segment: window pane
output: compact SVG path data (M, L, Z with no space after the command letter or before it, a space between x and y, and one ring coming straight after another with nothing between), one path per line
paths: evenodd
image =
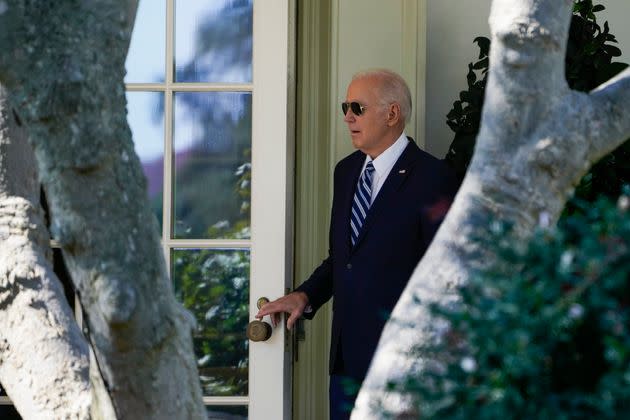
M174 178L173 199L174 205L173 238L213 239L220 238L250 238L250 209L251 93L223 92L190 93L176 93L174 99Z
M175 4L175 73L177 82L209 82L246 83L252 81L252 19L253 15L252 0L178 0Z
M17 411L13 406L14 405L0 405L0 419L5 420L21 420L21 418Z
M172 277L176 296L194 315L198 323L193 340L203 392L205 396L243 396L248 394L248 341L245 334L248 322L249 312L248 304L249 296L249 251L232 250L174 249L172 253Z
M140 83L161 82L165 81L165 55L166 9L165 0L140 0L139 3L134 26L129 50L126 61L126 67L127 73L125 77L125 83Z
M164 125L163 92L127 92L128 112L128 121L131 129L136 152L140 159L147 182L147 189L151 207L158 220L161 229L162 221L163 170L164 152Z
M53 268L54 272L57 276L63 287L65 296L69 305L74 313L75 309L75 296L74 289L70 275L67 270L62 254L61 249L57 248L52 248L53 256Z
M207 410L208 420L247 420L248 416L248 406L207 406Z

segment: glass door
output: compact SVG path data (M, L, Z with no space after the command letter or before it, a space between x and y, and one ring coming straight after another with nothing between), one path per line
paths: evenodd
M148 183L148 191L162 234L162 242L176 295L197 319L197 328L193 340L209 419L281 419L290 417L289 347L282 327L276 328L267 342L250 342L244 334L256 311L256 300L263 296L273 299L282 295L291 283L292 236L291 217L292 137L291 122L292 41L289 37L293 12L287 0L140 0L127 65L128 119Z

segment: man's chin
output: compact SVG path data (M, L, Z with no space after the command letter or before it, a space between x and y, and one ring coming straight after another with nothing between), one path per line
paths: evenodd
M351 133L351 140L353 145L356 149L360 149L362 143L358 135L352 135Z

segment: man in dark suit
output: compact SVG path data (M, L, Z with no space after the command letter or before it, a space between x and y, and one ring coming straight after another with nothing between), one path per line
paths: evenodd
M330 375L331 419L348 418L355 396L344 393L342 384L348 380L361 384L365 376L386 320L401 294L414 269L430 243L456 192L457 184L454 175L444 163L421 150L403 131L411 112L411 96L405 81L397 74L387 70L375 70L356 74L349 86L342 110L356 151L339 162L334 172L334 194L330 230L329 255L307 280L293 292L262 307L256 317L271 314L275 324L281 312L290 313L286 326L290 329L301 315L310 320L319 308L333 297L333 314L330 359Z

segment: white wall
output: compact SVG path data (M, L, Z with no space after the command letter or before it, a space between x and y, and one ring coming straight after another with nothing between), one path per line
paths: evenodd
M611 33L616 36L619 43L616 45L625 53L614 61L622 61L630 64L630 25L628 25L628 19L630 19L630 1L626 0L601 0L596 3L603 4L607 9L597 14L598 18L598 24L603 27L604 21L608 21Z
M457 99L460 91L466 89L467 64L477 60L478 49L473 42L474 37L482 35L489 38L489 28L487 23L491 0L427 0L427 35L426 46L427 50L426 87L426 134L425 143L428 151L438 157L444 157L453 138L453 133L446 124L446 115L452 107L452 103ZM625 54L616 61L624 61L630 63L630 26L626 24L630 16L630 0L599 0L607 9L597 14L600 27L608 19L611 31L619 41L618 45Z
M426 110L426 131L425 142L427 151L440 158L444 157L454 134L445 123L447 114L458 97L460 91L466 88L467 63L477 59L478 50L473 42L474 37L482 35L489 38L488 18L491 0L428 0L427 11Z
M345 99L347 86L355 72L368 68L381 67L389 68L401 74L408 83L414 98L414 112L408 127L408 134L416 138L421 147L423 143L424 125L424 101L415 99L424 97L425 69L424 63L425 57L425 0L332 0L332 9L331 94L331 137L334 143L331 153L335 162L354 151L340 109L340 103ZM417 132L422 134L418 139Z

